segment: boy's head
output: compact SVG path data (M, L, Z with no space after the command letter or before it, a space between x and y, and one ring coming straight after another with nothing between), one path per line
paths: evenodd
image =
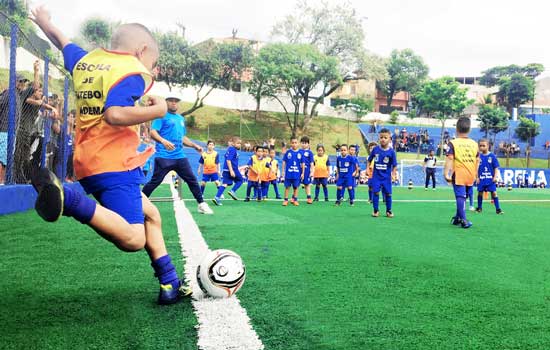
M294 137L290 139L291 147L293 150L297 150L298 148L298 139L295 137Z
M429 150L429 155L432 156L434 156L434 150L432 149Z
M258 157L262 157L263 155L263 147L258 145L259 146L255 146L254 151L256 156Z
M210 151L214 150L215 145L214 141L210 140L208 140L207 143L207 147L208 151Z
M316 151L317 149L317 153L319 156L323 156L325 152L325 149L323 145L318 145Z
M471 126L471 122L470 118L466 117L460 117L457 122L456 126L456 130L458 134L468 134L470 131Z
M349 154L353 156L355 156L357 151L357 149L355 145L350 145L349 148Z
M347 144L344 144L340 145L340 153L342 157L346 157L348 154L348 148Z
M275 148L274 147L270 147L269 151L269 155L272 159L275 158L276 154Z
M137 58L149 71L153 72L159 57L159 50L157 42L150 31L144 26L138 23L130 23L119 26L113 34L111 41L111 49L117 51L129 52Z
M300 142L303 150L304 149L309 149L310 141L308 137L306 136L302 136L304 137L301 137Z
M479 151L484 154L487 154L489 150L489 143L487 139L481 139L478 144L479 144Z
M387 148L391 139L391 132L386 128L384 128L380 130L379 135L379 141L382 148Z
M228 141L228 145L231 146L236 147L234 148L240 149L241 145L241 140L238 136L234 136Z

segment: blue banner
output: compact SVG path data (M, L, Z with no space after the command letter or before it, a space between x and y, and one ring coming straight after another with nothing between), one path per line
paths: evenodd
M511 184L515 187L533 187L533 185L539 186L542 182L546 188L550 179L550 169L517 168L499 168L500 172L500 179L505 185Z

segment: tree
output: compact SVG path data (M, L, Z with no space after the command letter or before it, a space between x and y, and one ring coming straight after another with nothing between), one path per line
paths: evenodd
M517 108L522 104L533 99L534 87L534 80L519 73L515 73L509 77L502 77L499 81L499 90L497 93L497 99L499 103L507 107L510 112L513 108Z
M386 67L388 74L386 79L377 81L377 87L385 93L387 101L387 107L391 106L394 94L400 91L407 91L412 94L416 93L428 76L429 69L421 57L417 55L410 49L405 49L401 51L397 50L393 50L388 60L386 60Z
M28 34L30 31L34 31L34 25L33 27L28 19L28 11L27 6L25 1L19 0L2 0L0 3L0 11L8 15L10 19L18 25L19 29ZM0 35L7 37L11 36L10 35L10 25L0 25Z
M254 58L253 69L253 75L251 81L247 83L248 90L249 94L253 96L256 102L255 119L256 121L260 115L261 98L274 98L277 92L278 88L273 79L275 74L274 67L269 62L269 58L265 56L266 50L260 50L258 57Z
M86 44L87 48L91 49L101 47L109 47L110 42L112 33L111 30L111 23L104 19L97 17L85 19L80 28L80 33Z
M520 74L527 77L534 79L544 71L544 65L537 63L532 63L522 67L523 66L515 65L516 64L505 66L499 66L491 68L482 72L482 76L480 79L480 84L491 87L492 86L499 85L500 79L506 77L510 77L515 74Z
M526 166L530 168L530 151L531 143L533 138L540 134L540 124L528 118L524 117L520 117L520 122L515 130L515 135L522 141L527 143L526 155L527 157L527 162Z
M425 83L416 96L423 110L429 113L434 113L436 119L441 120L441 140L440 149L443 150L443 139L446 120L452 117L459 116L464 110L464 109L475 101L468 99L466 95L468 89L460 88L460 84L456 82L454 78L447 76Z
M493 134L493 145L495 142L497 134L508 129L509 125L509 113L505 111L502 107L485 104L479 107L480 109L478 116L478 118L480 121L480 129L485 133L485 137L488 137L489 132Z
M306 125L315 114L316 107L328 96L338 89L344 81L371 78L377 79L385 76L379 56L368 53L364 46L364 32L362 26L362 19L349 2L331 5L328 1L324 1L311 5L305 0L298 0L294 12L275 24L272 31L272 35L275 39L280 38L286 43L295 44L310 44L317 48L319 52L327 56L336 58L338 62L337 66L340 79L329 81L322 87L321 93L317 96L312 96L311 91L312 87L304 87L301 94L305 102L303 112L306 116L309 102L313 103L309 113L309 119L305 119Z
M176 33L155 33L160 49L158 79L167 83L170 89L176 86L185 87L191 85L197 89L195 101L191 107L182 114L189 114L204 106L204 99L216 88L231 88L233 83L241 78L243 71L251 65L252 51L248 45L231 43L216 44L212 41L208 41L198 46L190 46L184 38Z

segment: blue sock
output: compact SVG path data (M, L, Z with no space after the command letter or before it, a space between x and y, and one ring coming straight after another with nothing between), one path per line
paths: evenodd
M473 195L469 195L469 206L472 207L473 205Z
M389 194L387 194L386 197L386 211L391 211L392 209L392 196Z
M457 212L457 216L462 219L465 220L466 220L465 204L466 200L464 197L456 197Z
M235 183L231 191L234 193L236 193L236 191L240 188L243 183L242 179L241 181L239 181L235 182Z
M325 199L328 199L328 187L324 185L323 187L323 191Z
M497 210L500 210L499 198L495 196L496 197L493 197L494 204Z
M206 185L203 185L199 188L201 188L201 194L204 194L205 186Z
M355 190L353 187L350 189L348 189L348 193L350 198L350 201L354 201L355 197Z
M217 193L215 197L218 198L220 198L223 194L225 190L226 187L224 186L219 186L218 189Z
M337 188L336 196L336 200L339 201L340 201L340 200L342 196L342 189Z
M477 200L478 204L478 208L481 209L482 207L483 198L483 194L481 192L479 193L478 194Z
M369 200L372 201L373 199L373 192L371 188L369 188L368 192L369 196Z
M376 212L380 211L379 210L379 193L373 193L373 197L372 195L373 201L373 210Z
M314 198L318 199L320 191L320 186L316 186L315 189L315 196Z
M63 186L64 192L64 204L63 215L72 217L84 224L88 224L91 220L95 212L96 208L96 202L78 191L75 190L65 185Z
M179 288L180 284L175 267L172 263L171 259L169 255L165 255L152 262L151 265L155 271L155 275L158 279L160 284L171 284L175 289Z
M251 182L250 181L247 183L246 194L246 198L250 198L250 197L252 186Z

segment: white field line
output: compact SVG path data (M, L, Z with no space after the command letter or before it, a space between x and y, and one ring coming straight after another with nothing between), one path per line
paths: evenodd
M194 291L192 303L198 320L198 348L204 350L256 350L265 349L263 344L250 324L250 320L246 313L245 309L241 306L237 297L233 296L229 298L218 299L205 297L196 281L196 269L202 259L207 253L209 249L199 229L190 212L185 206L184 202L178 198L177 190L171 185L175 214L182 252L185 257L185 267L186 279Z
M416 199L418 200L412 199L397 199L393 198L392 202L415 203L415 202L422 203L426 202L427 203L438 203L455 202L455 199ZM537 202L541 203L550 202L550 199L499 199L500 202L532 202L537 203ZM368 202L368 200L364 199L355 199L354 202ZM267 201L282 202L282 200L272 199L267 199ZM184 199L181 201L187 201L196 202L195 199ZM230 203L234 200L228 198L227 202ZM334 202L334 199L330 199L329 203ZM251 203L255 203L255 200L251 200L250 204ZM490 197L489 199L484 199L484 201L490 201ZM319 202L320 203L324 202L324 199ZM306 201L303 198L302 201Z

